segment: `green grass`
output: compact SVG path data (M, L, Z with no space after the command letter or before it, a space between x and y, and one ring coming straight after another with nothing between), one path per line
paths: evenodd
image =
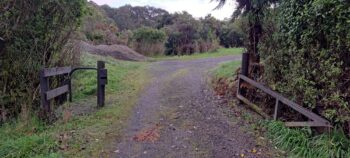
M104 150L109 149L105 145L121 137L121 131L125 125L126 120L132 112L133 105L136 103L139 93L149 78L146 73L147 63L120 61L109 58L85 54L83 58L83 65L96 67L96 60L102 60L106 61L106 66L108 70L108 84L106 90L106 106L97 110L97 112L81 116L74 116L66 122L59 120L51 125L44 124L33 116L31 120L24 121L18 120L14 122L5 124L0 129L0 157L80 157L99 157L104 154ZM96 93L96 72L92 71L80 72L74 75L75 80L73 83L75 104L96 104L95 91Z
M120 139L122 130L125 126L125 122L130 115L140 92L145 84L150 80L146 70L149 63L143 62L133 62L121 61L110 58L87 54L84 54L82 58L82 65L87 66L96 67L96 60L102 60L106 61L106 67L108 70L108 84L106 88L106 106L92 113L81 116L74 116L65 122L61 119L50 125L45 124L36 118L36 114L32 114L31 120L18 120L5 124L0 127L0 157L8 158L17 157L104 157L108 157L108 152L105 150L114 150L105 144L111 144L116 140ZM96 71L89 71L78 71L73 76L73 104L68 103L62 107L74 106L75 104L86 105L90 104L96 106ZM241 53L242 49L237 48L231 49L221 49L216 53L210 53L196 54L192 56L172 57L164 59L174 59L179 58L184 60L232 55ZM226 67L224 69L231 69Z
M250 126L259 126L259 128L264 127L267 129L266 134L269 139L273 142L275 146L287 152L289 156L287 157L318 158L337 158L350 157L350 140L346 136L341 130L334 130L329 133L319 134L321 135L315 135L310 128L286 128L282 122L271 121L267 121L263 123L258 125L253 124ZM214 85L219 79L224 79L227 85L231 85L234 81L234 76L235 72L240 65L240 61L231 61L219 65L219 66L212 70ZM242 116L243 119L250 122L251 118L244 113Z
M209 58L220 57L230 55L238 55L242 54L242 53L244 49L242 48L221 48L216 51L212 52L196 53L191 55L173 56L158 56L153 58L156 60L189 60L203 58Z
M142 69L146 67L148 63L144 62L134 62L122 61L116 60L112 58L108 58L95 55L85 54L82 57L82 65L89 67L96 67L97 60L102 60L106 62L106 69L108 69L108 86L106 86L106 94L114 93L114 92L123 90L127 88L127 84L121 84L124 79L125 81L125 76L132 70L138 70ZM95 95L97 91L97 87L96 83L97 81L96 77L97 75L95 70L90 70L84 71L78 71L73 74L73 82L72 86L73 92L73 99L77 99L79 100L88 96Z
M229 61L231 62L226 62L221 64L216 68L213 70L213 74L215 78L229 78L234 76L235 75L235 71L240 67L241 63L241 61Z
M320 158L341 158L350 157L350 141L342 131L335 129L329 133L325 133L320 135L314 136L310 128L294 129L285 127L283 123L274 121L269 121L263 124L267 129L267 135L273 142L278 148L285 150L289 153L290 157Z

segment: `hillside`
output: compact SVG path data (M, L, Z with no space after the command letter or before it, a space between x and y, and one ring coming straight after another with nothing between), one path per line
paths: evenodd
M119 45L115 44L111 45L92 45L88 43L81 41L83 42L80 42L81 51L90 53L103 56L110 56L116 59L131 61L145 61L151 59L136 52L128 47L124 45Z

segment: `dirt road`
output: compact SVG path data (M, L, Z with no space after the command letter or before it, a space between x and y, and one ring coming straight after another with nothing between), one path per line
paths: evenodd
M200 59L185 61L167 61L155 62L151 67L150 71L153 77L152 82L147 86L142 94L131 118L122 141L118 143L112 153L113 157L131 158L136 157L162 158L171 157L185 158L188 157L215 157L219 158L234 157L263 157L264 154L258 155L253 151L257 148L255 142L255 137L240 130L240 125L229 119L224 113L224 109L219 107L224 104L212 91L208 84L208 71L213 68L218 64L225 61L240 60L240 56L227 56L218 58Z

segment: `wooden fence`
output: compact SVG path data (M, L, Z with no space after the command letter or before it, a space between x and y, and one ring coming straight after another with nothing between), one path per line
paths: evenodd
M43 111L44 111L46 116L52 112L52 110L50 104L50 100L60 96L61 97L65 100L67 100L67 95L69 95L69 101L72 101L72 80L71 82L72 75L75 71L80 70L96 70L97 72L97 105L100 107L104 106L105 98L105 86L107 83L107 69L105 69L105 63L102 61L98 61L97 64L97 68L81 67L76 68L68 67L46 68L41 70L40 75L40 83L41 103L41 107ZM60 83L60 86L56 88L50 90L49 85L50 87L49 79L50 77L54 77L55 76L62 76L64 79L62 83Z
M264 92L275 98L276 101L274 109L274 117L273 115L274 120L277 120L280 115L284 112L280 110L282 105L285 105L289 107L298 112L309 119L308 121L300 122L285 122L286 126L291 127L302 127L306 126L313 127L332 127L331 123L327 120L307 109L288 99L280 94L257 82L247 77L248 76L249 60L249 54L247 53L243 53L242 58L242 62L241 73L238 77L238 81L237 96L238 99L246 104L250 105L254 105L253 103L246 98L241 94L243 87L242 89L241 85L243 82L247 83Z

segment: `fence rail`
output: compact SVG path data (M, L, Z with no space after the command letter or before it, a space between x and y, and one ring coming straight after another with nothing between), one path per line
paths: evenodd
M280 108L282 106L281 102L282 103L293 109L309 119L311 121L301 122L285 122L286 126L291 127L299 127L303 126L318 127L332 127L330 122L327 120L307 109L288 99L280 94L257 82L247 77L248 71L248 65L249 57L247 53L243 53L242 64L241 74L238 76L239 82L238 80L237 98L243 102L250 105L254 104L252 103L246 98L241 94L242 90L241 86L242 82L244 82L248 83L256 88L257 88L275 98L276 100L274 111L274 116L272 117L276 120L277 120L280 113L281 113Z
M69 101L72 101L72 84L71 80L72 74L78 70L96 70L97 72L97 105L100 107L104 106L105 94L105 86L107 83L107 69L105 69L105 63L102 61L98 61L97 64L97 68L84 67L74 68L70 67L66 67L46 68L41 70L40 75L40 84L41 102L42 108L46 115L46 116L43 117L47 117L47 114L51 114L50 100L60 96L66 100L67 100L67 95L69 95ZM55 88L50 90L49 88L50 82L49 84L49 79L50 77L54 77L56 76L61 76L65 77L64 81L61 83L60 87Z

